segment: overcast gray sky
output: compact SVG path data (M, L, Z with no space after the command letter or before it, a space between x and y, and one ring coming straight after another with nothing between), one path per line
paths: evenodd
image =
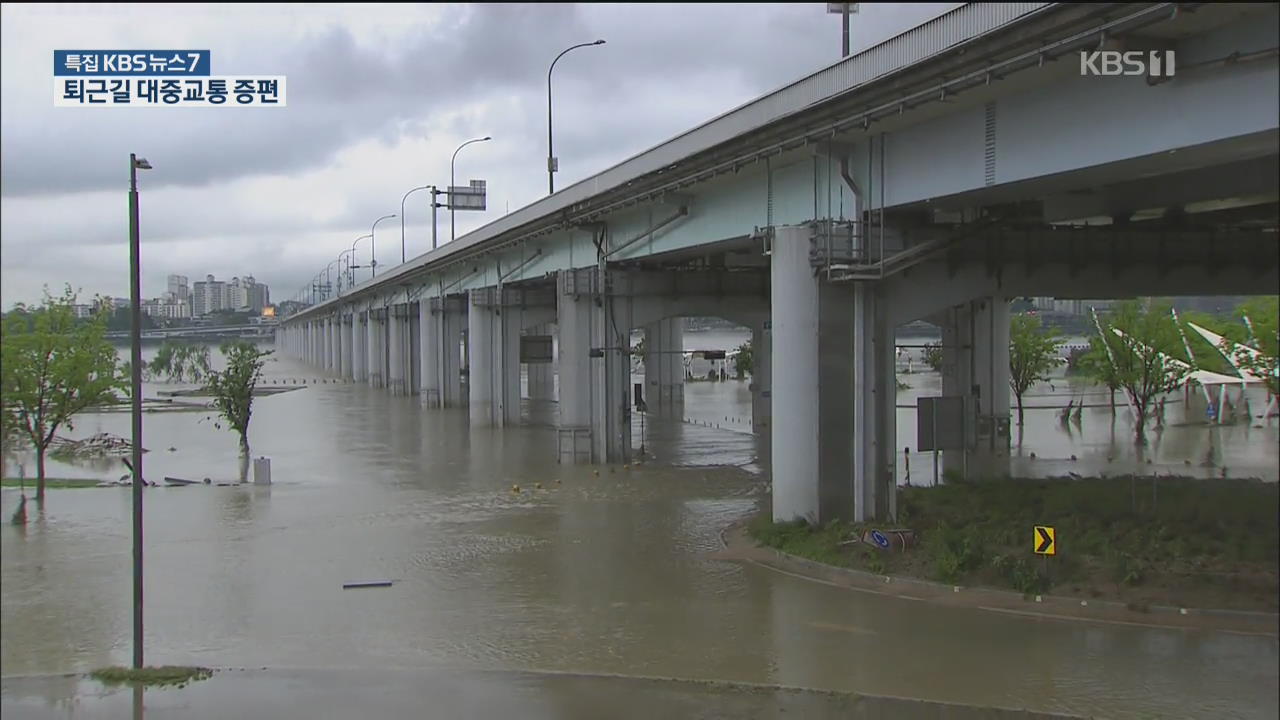
M493 141L468 147L458 156L458 184L480 177L488 182L489 210L457 214L458 236L546 194L546 68L561 49L603 37L607 45L576 50L557 65L554 82L557 187L564 187L840 58L840 20L821 3L686 5L539 5L3 5L0 26L0 304L37 300L45 284L55 291L68 282L85 296L128 296L127 197L129 152L148 158L156 169L141 174L144 297L159 296L170 272L197 278L251 275L270 285L273 301L287 299L383 214L398 213L401 196L413 186L448 183L450 154L465 139L491 134ZM53 108L52 52L56 49L185 49L210 49L214 75L287 75L287 108ZM855 52L938 15L961 3L864 4L852 27ZM430 248L427 193L410 196L406 214L408 258ZM400 262L399 221L384 221L378 228L377 256L383 269ZM446 211L439 230L448 239ZM367 261L367 240L358 253Z

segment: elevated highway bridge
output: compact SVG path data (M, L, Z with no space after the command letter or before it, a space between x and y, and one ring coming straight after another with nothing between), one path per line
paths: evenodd
M1008 444L1008 298L1025 295L1089 298L1163 295L1274 293L1280 282L1280 141L1277 6L1227 3L971 3L805 77L283 320L276 338L283 351L323 368L395 393L420 393L426 406L467 406L474 425L519 423L522 364L527 365L529 397L558 400L558 446L563 462L620 462L631 457L630 331L646 330L646 403L651 411L678 415L683 395L681 316L719 316L753 328L756 362L752 421L769 454L776 519L866 519L894 513L894 328L924 318L943 328L943 393L969 397L968 450L998 452ZM1175 75L1101 76L1086 74L1079 54L1099 50L1175 52ZM786 53L783 43L760 52Z

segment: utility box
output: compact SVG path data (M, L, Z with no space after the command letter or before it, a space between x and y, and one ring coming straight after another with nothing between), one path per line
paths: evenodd
M261 457L253 460L254 485L271 485L271 470L270 459L265 457Z

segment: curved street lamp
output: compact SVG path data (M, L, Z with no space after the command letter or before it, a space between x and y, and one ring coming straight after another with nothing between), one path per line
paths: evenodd
M553 151L552 118L552 72L559 59L572 50L579 48L605 44L605 40L601 39L590 43L584 43L572 46L561 52L553 61L548 71L547 89L548 105L548 166L549 194L554 194L554 173L558 168Z
M411 193L421 190L429 189L433 186L428 185L414 188L410 190L402 197L400 217L401 221L402 263L406 262L405 245L405 202ZM434 203L434 195L433 200Z
M455 166L456 158L461 149L473 143L483 142L491 140L490 135L485 137L472 139L461 144L455 151L451 159L450 185L449 204L450 210L451 242L456 238L454 220L454 211L452 194L452 187L456 184L455 179Z
M354 252L354 247L342 251L338 257L339 261L338 281L339 289L339 296L341 296L342 282L344 275L350 280L350 262ZM351 287L350 282L348 282L348 291ZM345 260L345 268L342 262Z
M371 278L376 275L376 226L383 220L395 218L396 214L389 214L381 217L374 221L372 226L370 235L371 239L371 260L370 264L371 270Z
M355 281L354 270L363 267L356 264L349 264L349 270L351 274L349 278L349 286L354 288ZM372 238L372 234L365 234L355 239L351 249L353 253L359 241L368 238ZM352 257L354 261L354 254Z

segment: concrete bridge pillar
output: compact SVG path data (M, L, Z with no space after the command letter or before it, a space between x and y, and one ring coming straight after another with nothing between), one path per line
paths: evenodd
M324 351L323 368L327 371L333 371L335 351L334 353L334 346L335 334L333 330L333 317L326 317L323 322L324 342L325 342Z
M352 375L352 332L353 324L348 316L340 315L339 322L341 347L340 366L340 373L343 378L351 379Z
M464 407L469 399L463 394L462 380L462 351L463 333L468 324L468 315L466 296L447 296L442 304L442 351L440 356L441 386L441 396L445 407Z
M753 368L751 376L752 408L752 423L761 457L768 457L771 443L772 407L771 379L772 357L772 334L771 321L767 320L753 328L752 340Z
M441 374L443 346L442 338L443 322L443 305L437 309L432 307L437 298L421 297L419 305L419 321L420 325L419 348L420 369L419 369L421 402L427 407L434 408L441 407L441 389L442 381Z
M499 420L494 416L495 398L501 391L501 387L495 388L494 365L500 365L501 338L499 320L494 311L491 288L481 288L468 292L468 354L468 398L470 425L475 426L490 426Z
M560 413L557 437L559 458L562 463L591 462L626 462L630 456L631 440L630 397L629 312L611 313L612 298L599 292L602 285L597 268L560 271L557 281L558 362Z
M352 380L356 382L365 382L366 353L365 348L366 335L364 314L357 309L353 311L352 318Z
M967 474L974 472L1005 474L1010 440L1009 337L1009 307L1006 297L982 297L960 304L936 316L942 331L943 358L942 385L943 395L964 396L967 402L964 433L967 452L956 450L942 452L942 465L944 472Z
M495 356L496 361L492 369L494 374L494 398L497 404L494 413L495 424L506 426L518 424L521 414L521 370L520 343L524 320L524 309L519 306L503 306L497 310L496 320L499 324L500 343ZM500 291L499 298L505 301Z
M557 442L559 462L569 464L592 462L592 406L591 401L592 379L590 351L592 347L591 318L594 308L592 295L588 292L578 293L572 271L560 271L557 280L557 371L559 383L559 411Z
M546 401L555 399L554 379L555 375L555 363L534 363L527 366L528 388L529 399ZM528 335L554 335L553 329L550 324L541 324L528 329Z
M383 386L382 356L381 349L382 343L378 310L370 308L368 315L366 334L367 381L370 386L377 388Z
M404 395L406 390L405 379L405 350L404 339L406 334L404 326L404 318L400 305L392 305L387 307L387 315L388 379L387 385L393 395Z
M870 520L892 512L892 484L893 400L896 389L892 363L893 343L884 308L873 284L829 284L815 277L810 262L810 233L807 227L777 227L771 255L771 365L781 370L770 373L772 413L786 422L771 423L771 463L773 483L773 516L776 521L804 518L821 524L833 519Z
M684 382L683 351L683 318L673 317L654 323L645 328L645 351L644 363L645 369L646 403L650 411L662 416L681 417L683 410L683 386Z

